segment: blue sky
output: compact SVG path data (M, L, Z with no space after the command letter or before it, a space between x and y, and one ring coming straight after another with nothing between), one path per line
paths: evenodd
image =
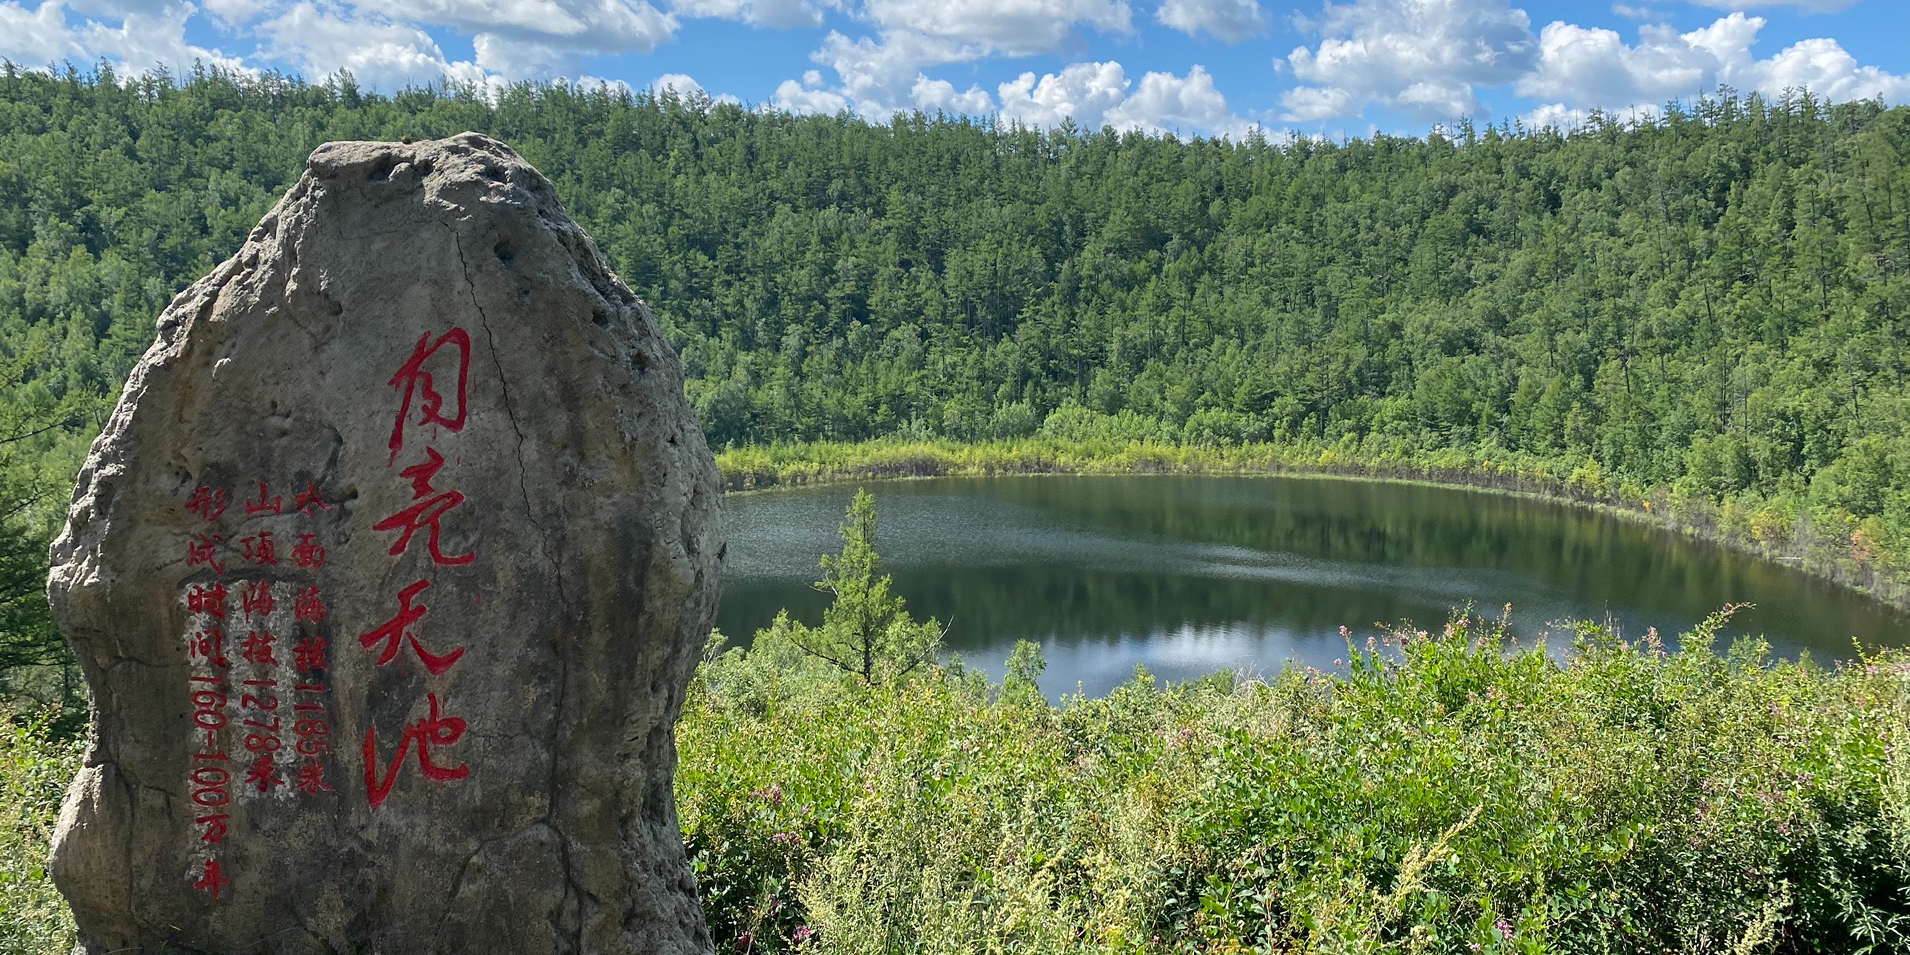
M1380 131L1413 135L1462 118L1571 126L1593 109L1649 115L1669 99L1687 99L1723 84L1771 93L1802 86L1836 100L1876 97L1910 104L1910 4L1902 0L1634 0L1576 4L1553 0L567 0L0 0L0 56L25 66L106 61L123 71L216 62L240 70L278 69L316 80L346 68L364 85L386 91L449 77L493 88L515 81L662 85L794 112L852 110L879 121L897 110L943 110L1046 126L1060 122L1206 135L1240 135L1250 129L1341 137Z

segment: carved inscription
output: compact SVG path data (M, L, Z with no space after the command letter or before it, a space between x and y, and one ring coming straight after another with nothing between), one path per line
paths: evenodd
M329 778L332 752L329 672L323 596L316 577L327 555L317 530L308 528L317 512L334 508L309 479L287 509L283 492L274 493L270 480L260 480L254 497L235 510L227 505L236 498L228 487L201 484L192 490L182 506L199 524L184 543L186 629L183 639L192 712L190 757L185 770L198 838L186 879L214 905L227 897L241 873L230 871L223 849L228 839L242 837L234 819L267 800L306 798L336 791ZM296 538L287 563L281 560L279 541Z
M388 383L399 395L389 442L388 467L397 467L408 441L422 430L427 439L412 442L415 452L396 476L409 485L411 503L374 524L373 530L395 534L387 552L394 557L407 553L418 534L433 567L470 565L476 558L476 551L447 555L442 548L443 520L460 512L467 498L442 475L447 461L434 443L446 432L458 434L466 424L471 348L469 334L455 326L435 339L428 330ZM409 759L423 778L444 784L469 777L469 766L451 763L452 756L434 754L434 750L454 747L469 728L466 719L446 714L439 690L426 693L428 715L406 724L396 735L396 744L380 743L375 725L367 728L363 746L366 797L371 807L377 810L390 798ZM414 657L433 681L445 678L466 652L461 644L429 648L419 630L430 608L421 598L432 585L430 576L411 581L395 594L393 616L359 635L359 644L381 667ZM438 390L444 382L449 393Z

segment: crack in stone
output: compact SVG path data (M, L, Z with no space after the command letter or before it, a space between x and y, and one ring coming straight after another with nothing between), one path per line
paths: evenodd
M478 297L474 279L457 229L449 223L444 224L452 236L473 306L484 329L491 358L499 379L505 413L517 438L516 455L519 466L519 484L527 519L538 532L540 552L551 566L553 583L560 607L568 609L569 601L564 591L561 562L550 551L550 532L538 521L528 489L528 468L524 459L524 436L511 401L508 384L492 327ZM570 863L568 841L561 828L551 821L560 793L559 783L558 754L551 751L546 797L550 812L537 823L549 828L557 839L560 866L565 881L567 901L575 903L583 894ZM553 657L557 670L552 711L553 729L561 726L564 718L567 693L568 667L561 648L553 647ZM573 952L583 952L583 926L580 910Z
M470 267L462 246L462 240L453 226L445 224L446 229L451 232L472 302L484 329L492 361L499 378L504 410L516 437L516 457L519 464L519 487L524 503L527 520L537 529L539 536L539 548L553 569L553 581L560 603L569 605L564 591L560 565L549 549L549 533L538 520L528 489L527 476L528 468L524 461L524 447L525 439L514 410L507 378L499 355L494 333L478 298Z
M442 937L444 922L453 915L453 904L460 893L473 861L496 844L516 839L541 827L550 831L555 838L559 864L569 891L576 895L585 895L575 882L570 865L567 840L560 829L546 817L534 820L520 829L503 835L481 840L460 865L446 895L446 910L440 915L434 936ZM582 953L582 932L580 920L575 952ZM562 918L561 907L555 917Z

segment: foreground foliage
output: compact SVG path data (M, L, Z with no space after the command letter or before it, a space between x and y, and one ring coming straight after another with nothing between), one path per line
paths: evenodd
M67 785L79 766L80 749L76 742L55 732L52 713L31 718L0 707L0 955L65 955L73 945L71 916L45 872L46 854L57 813Z
M896 686L870 686L820 667L771 637L711 659L698 674L680 728L679 814L721 950L761 952L1896 952L1910 947L1910 662L1893 653L1835 669L1770 661L1753 642L1719 653L1709 643L1715 620L1667 654L1654 636L1634 645L1587 626L1569 666L1534 648L1503 654L1498 626L1473 619L1436 634L1402 632L1354 653L1343 676L1291 670L1264 684L1221 677L1163 689L1143 675L1106 698L1052 705L1034 689L1027 647L1000 688L950 667Z
M1143 675L1105 698L1051 704L1035 687L1039 656L1024 645L999 686L952 665L873 687L766 633L752 649L712 653L693 683L679 730L678 811L721 952L1521 952L1899 952L1910 945L1910 659L1896 652L1834 669L1768 660L1754 642L1715 652L1704 628L1667 654L1652 637L1631 645L1588 626L1568 667L1537 648L1502 653L1496 626L1473 619L1434 634L1399 632L1352 654L1344 675L1290 670L1265 683L1218 677L1163 689ZM0 954L58 955L71 945L70 924L42 871L46 839L78 751L36 722L0 723Z

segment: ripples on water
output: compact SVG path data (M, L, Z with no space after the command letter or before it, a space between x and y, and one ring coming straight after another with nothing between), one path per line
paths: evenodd
M870 484L880 517L878 550L912 612L950 623L948 647L995 677L1017 638L1040 642L1049 664L1042 687L1050 693L1104 693L1143 664L1163 679L1188 680L1225 667L1269 674L1290 660L1327 669L1345 655L1342 624L1362 639L1379 625L1408 620L1435 629L1458 607L1496 618L1510 602L1515 633L1524 643L1549 633L1554 652L1571 641L1558 622L1586 619L1611 624L1630 637L1653 627L1672 638L1728 602L1758 603L1735 618L1729 634L1761 634L1786 658L1808 650L1818 660L1851 656L1853 635L1867 644L1910 645L1910 620L1883 605L1783 567L1617 518L1548 502L1448 488L1324 478L1165 476L1021 476L994 478L950 478ZM819 555L840 549L837 529L855 487L837 486L730 497L730 554L718 624L733 640L746 639L784 607L803 620L818 622L826 598L812 590Z

